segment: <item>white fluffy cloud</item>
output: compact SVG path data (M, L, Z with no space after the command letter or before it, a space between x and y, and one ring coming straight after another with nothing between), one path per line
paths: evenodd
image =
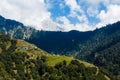
M84 11L81 7L76 1L77 0L65 0L66 6L67 4L70 8L70 14L67 16L73 17L77 17L78 19L81 23L78 23L74 25L70 23L70 22L64 15L64 19L59 18L61 19L58 20L64 20L64 24L62 24L63 27L67 26L69 26L64 29L65 30L69 30L67 31L72 30L80 30L81 31L92 30L92 29L88 23L88 21L87 16L86 16ZM67 25L66 23L67 21ZM80 14L82 15L79 15Z
M106 24L111 24L116 22L119 21L120 21L120 13L119 15L120 11L120 0L82 0L79 2L85 2L87 6L87 14L92 17L95 17L101 21L98 23L97 22L94 28L98 28L108 25ZM105 6L103 7L106 7L106 10L103 10L99 11L99 10L101 3Z
M91 30L95 29L97 27L101 27L107 25L105 24L110 24L116 22L120 20L120 1L118 0L77 0L80 2L78 2L75 0L65 0L65 4L61 3L59 5L61 9L65 9L64 8L66 5L69 6L70 10L70 14L66 16L60 16L56 17L56 21L51 18L52 13L47 10L54 7L51 5L54 3L48 3L53 0L45 0L47 1L49 2L46 3L45 4L44 0L0 0L0 15L1 15L6 18L13 19L21 22L25 24L26 25L34 26L36 29L41 30L58 30L67 31L75 29L73 30L78 30L82 31ZM89 23L91 23L88 18L88 16L91 17L95 17L101 21L95 24L94 23L94 27ZM80 23L76 23L76 24L71 23L71 22L68 17L76 18L78 19ZM106 10L99 10L101 2L106 8ZM83 7L81 4L82 2L84 5ZM58 23L61 22L63 23ZM62 0L58 0L60 1Z
M61 24L59 24L59 25L63 31L77 30L84 31L88 30L92 30L94 29L90 26L89 25L89 24L84 22L82 23L74 24L76 25L71 24L71 22L64 16L60 17L57 18L58 23L59 21L63 23ZM84 16L79 16L81 17L79 18L84 20L85 19Z
M72 11L77 10L77 11L80 10L81 12L81 8L80 7L75 0L65 0L66 3L69 7L70 5L70 8Z
M73 27L74 29L73 24L71 24L69 20L64 16L60 17L57 18L58 23L59 21L63 23L59 25L61 26L61 27L63 31L69 30L68 31L73 29ZM67 26L67 27L66 28L66 26Z
M35 26L36 29L43 29L43 26L45 26L44 30L48 30L49 27L49 30L54 29L52 28L56 26L55 24L50 18L51 13L47 11L46 4L45 6L44 0L30 0L32 1L28 0L0 0L0 15L4 16L4 17L16 20L21 22L25 24L26 25ZM49 23L50 23L50 25L46 25Z
M70 8L70 15L69 16L73 17L78 16L77 12L81 13L85 13L84 12L81 8L80 5L77 4L76 0L65 0L66 6L67 4Z
M99 23L95 26L100 27L105 26L107 24L111 24L115 22L120 21L120 5L110 5L107 7L107 11L103 10L99 13L101 14L98 14L98 18L100 19L100 23Z

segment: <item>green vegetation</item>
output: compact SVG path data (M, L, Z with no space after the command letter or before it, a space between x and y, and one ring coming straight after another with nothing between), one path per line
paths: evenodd
M68 65L71 61L72 60L74 59L69 57L63 56L59 56L53 55L55 56L50 55L52 56L48 56L47 59L47 64L50 66L56 66L54 65L63 61L66 61Z
M34 48L35 46L21 40L18 40L15 45L17 49L14 50L17 52L24 52L28 49L26 53L28 55L33 59L36 59L37 56L41 57L41 53L43 56L45 52L46 51L53 54L57 54L71 56L81 60L87 61L91 63L100 67L103 67L111 72L119 79L120 77L120 35L120 21L116 23L109 25L106 26L99 29L97 29L93 31L82 32L73 30L73 31L66 32L56 31L38 31L33 28L27 27L25 26L21 23L13 20L7 19L3 18L5 17L0 16L0 32L4 34L8 34L11 38L23 39L31 43L33 43L45 51L39 50L41 49L33 50L37 48ZM13 52L12 46L10 45L13 45L13 43L12 44L8 41L5 41L9 38L2 36L4 37L4 41L1 37L0 48L0 54L5 53L7 53L7 51ZM56 65L54 64L61 61L59 61L61 58L56 59L55 57L50 57L52 58L56 60L57 61L51 60L49 60L51 58L48 58L48 62L46 63L49 64L51 66ZM68 65L72 59L65 59L67 62ZM22 45L18 45L18 43L20 44ZM63 60L63 59L61 60L62 62ZM14 43L14 40L12 40L13 41ZM20 48L22 47L23 49ZM33 54L34 52L34 56ZM26 46L27 44L27 47Z
M104 71L99 71L97 67L93 65L83 61L77 60L73 58L64 56L55 55L51 55L44 51L35 47L34 45L27 43L23 41L21 41L21 44L18 44L18 40L12 39L5 35L0 35L0 46L1 50L0 57L0 80L107 80L107 78L111 78L111 76ZM25 49L23 49L22 44L25 46ZM26 45L23 44L25 43ZM7 44L8 42L9 44ZM9 45L9 47L7 46ZM32 45L32 49L31 47Z
M47 64L51 66L55 66L54 65L63 61L66 61L67 63L67 65L74 59L76 58L64 56L54 55L49 55L47 58ZM84 61L78 60L81 64L82 63L87 67L95 67L95 66L91 64Z
M94 64L95 65L102 67L103 67L111 72L116 76L117 76L118 80L120 79L119 75L120 77L120 22L116 22L118 23L115 23L111 25L109 25L105 27L94 31L95 33L96 31L95 35L88 40L84 43L79 45L81 49L81 52L79 52L83 54L77 54L76 56L77 58L85 60Z
M119 22L109 25L106 26L99 29L97 29L93 31L82 32L76 31L65 32L55 31L57 32L51 31L39 31L32 35L27 41L35 44L40 48L50 53L59 54L70 56L73 56L77 58L78 59L84 60L89 62L93 64L98 66L103 67L113 73L116 77L117 75L119 80L120 72L120 37L120 20Z

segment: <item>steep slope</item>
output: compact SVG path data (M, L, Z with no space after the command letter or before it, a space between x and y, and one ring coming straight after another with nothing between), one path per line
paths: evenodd
M32 43L37 44L38 47L40 47L45 50L51 53L55 53L60 54L73 56L79 59L85 60L95 64L97 65L105 68L112 72L114 74L119 76L120 74L120 59L119 61L120 56L119 54L120 48L119 50L120 44L119 46L120 40L120 22L116 22L118 23L111 24L99 29L93 30L95 31L83 32L74 31L66 32L50 32L48 31L38 32L37 37L31 37L28 41ZM112 66L113 65L115 66Z
M85 32L74 31L66 32L48 31L38 31L31 27L24 26L22 23L12 20L8 19L3 18L5 17L0 16L0 32L4 34L8 34L12 39L13 37L18 39L22 39L26 40L35 44L39 47L47 51L47 52L63 54L70 54L75 51L77 50L78 52L79 48L78 44L83 42L84 41L88 39L92 36L92 32L91 31Z
M4 34L8 34L11 38L15 37L13 38L23 39L27 39L31 36L32 32L33 34L36 30L33 28L25 26L21 23L14 20L6 19L4 17L0 16L0 32Z
M83 32L76 31L64 32L60 32L41 31L35 33L37 34L33 34L27 41L28 41L35 44L39 47L51 53L66 54L70 54L75 55L76 52L81 55L82 54L88 54L99 50L100 48L102 51L102 47L103 49L110 45L115 44L113 43L119 41L120 23L120 22L117 22L117 23L103 27L104 28L97 29L93 31Z
M19 40L11 39L7 36L5 35L1 35L0 33L0 47L1 51L0 56L0 79L3 80L5 79L10 80L31 80L62 80L60 79L69 80L94 80L108 80L106 79L111 77L112 76L108 73L102 72L99 68L93 65L83 61L77 60L76 60L73 58L68 57L64 56L55 55L51 55L44 51L36 47L35 45L31 44L28 43L22 40ZM104 76L107 75L107 78Z
M77 54L76 57L82 59L86 60L95 64L103 67L107 69L113 73L114 74L119 76L120 74L120 60L119 62L120 54L120 22L117 22L117 23L110 25L107 26L103 28L96 30L97 33L89 40L82 44L80 44L80 46L81 52L79 52L84 54Z
M85 60L107 69L113 73L114 74L119 76L120 75L120 71L119 66L120 68L120 62L119 58L120 58L119 52L120 34L120 22L115 23L93 31L84 32L74 31L67 32L53 31L38 31L32 28L27 27L20 23L13 20L6 19L1 16L0 17L0 32L10 35L12 37L14 37L20 39L24 39L29 42L34 43L38 47L50 53L66 55L73 56L79 59ZM0 52L2 51L0 48ZM113 65L115 66L110 66Z
M73 31L67 32L63 32L57 31L59 32L55 31L57 32L53 31L38 31L40 32L36 32L36 34L30 35L32 36L28 39L27 40L27 41L35 44L39 47L51 53L56 53L65 55L65 54L69 55L67 54L72 54L74 52L79 51L79 46L78 44L82 43L87 40L93 35L92 31L85 32Z

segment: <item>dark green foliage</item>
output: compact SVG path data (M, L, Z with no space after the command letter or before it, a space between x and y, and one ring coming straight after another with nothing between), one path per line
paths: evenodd
M44 62L46 62L46 56L41 56L41 60Z
M46 50L47 52L66 55L73 56L77 57L76 58L85 60L95 64L96 65L103 67L107 69L115 75L120 75L120 58L119 60L120 56L120 22L115 23L111 25L106 25L108 26L92 31L83 32L75 31L64 32L56 31L38 31L32 28L29 28L23 25L23 24L13 20L6 19L1 16L0 17L0 32L6 34L10 35L12 37L17 38L24 39L27 41L35 44L42 49ZM6 49L5 45L0 44L1 48L5 51ZM2 40L2 37L0 41L5 41L9 38L7 37ZM11 34L11 32L12 31L15 33ZM14 49L10 49L9 49L10 51ZM12 48L12 46L10 47Z
M86 67L77 60L72 60L69 65L65 60L62 62L58 63L54 66L48 66L46 63L47 57L45 56L38 57L35 59L31 59L30 56L28 56L26 52L17 52L15 51L16 47L16 40L7 39L5 36L3 36L0 42L8 42L8 41L12 43L13 45L9 47L9 49L3 51L3 52L0 56L0 63L2 62L3 65L0 64L0 76L4 77L2 78L4 79L8 78L3 76L8 75L9 75L11 79L22 80L31 80L29 79L38 80L105 80L105 77L103 75L110 75L104 72L104 74L101 72L100 71L99 75L100 76L96 75L96 67ZM5 37L6 41L3 40L4 38ZM5 44L3 43L2 43L3 45ZM3 72L4 74L4 75L2 74ZM5 46L6 48L6 45Z
M89 68L90 67L86 68L83 64L81 64L78 62L77 64L73 64L72 62L76 62L78 60L73 60L69 65L65 65L64 62L64 61L55 65L55 67L50 67L46 65L45 66L44 64L42 65L41 64L42 68L40 66L39 70L39 75L43 78L41 79L45 79L46 80L46 79L53 80L106 80L104 76L100 76L105 74L99 73L99 76L95 75L96 69L97 68L91 68L93 67ZM47 76L47 77L44 76L48 75Z
M85 32L73 31L67 32L53 31L54 32L50 31L39 31L34 34L28 39L27 40L27 41L35 44L42 49L43 49L48 52L58 54L56 53L61 54L65 54L63 55L68 54L66 55L71 54L75 51L78 50L79 50L79 45L77 44L81 43L90 38L91 35L92 37L93 33L91 31Z
M26 28L23 24L16 21L11 20L3 18L4 17L0 16L0 32L6 34L10 35L10 36L15 38L26 39L26 40L35 44L39 47L51 53L57 53L67 55L74 56L77 58L85 60L95 64L96 65L103 67L107 69L115 75L120 76L120 54L120 22L110 25L108 25L105 27L99 29L93 30L95 31L81 32L77 31L63 32L58 31L54 32L46 31L36 31L35 29L31 28ZM0 50L0 56L1 54L3 58L0 59L8 66L10 66L10 67L5 69L10 73L13 73L13 71L9 70L11 68L12 64L9 62L13 61L13 58L9 55L2 55L3 53L7 54L11 54L15 49L17 47L15 46L16 42L15 40L11 40L8 36L6 38L4 35L0 35L0 41L1 41L0 45L0 49L2 49L2 53ZM9 40L11 41L12 45L9 49L6 49L6 45ZM37 64L37 62L43 63L46 61L43 62L44 58L43 59L42 61L33 61L37 67L38 70L39 66ZM16 61L17 64L21 64L21 62L17 62L20 60ZM28 63L26 60L25 64L30 64L29 60ZM15 31L14 32L12 36L11 31ZM5 57L7 61L5 63L4 59ZM26 36L30 39L28 39L25 37ZM25 36L24 37L24 32L25 34ZM86 74L81 74L84 75ZM33 75L29 76L30 77ZM11 57L12 59L10 59ZM86 77L85 79L87 79Z
M99 29L93 30L95 31L83 32L74 31L66 32L57 32L41 31L36 33L37 37L33 35L28 41L34 43L39 47L51 53L58 53L60 54L74 56L79 59L82 59L95 64L95 65L103 67L107 69L115 75L120 75L120 53L120 22L118 22L111 25L106 25L108 26ZM76 53L78 54L75 54Z
M120 53L120 22L118 22L111 25L108 25L102 28L94 30L94 31L85 32L73 31L67 32L63 32L55 31L57 32L44 31L40 31L35 34L32 35L28 41L35 44L39 47L51 53L63 54L64 55L74 56L79 59L85 60L89 62L94 63L95 65L103 67L107 69L115 75L120 75Z

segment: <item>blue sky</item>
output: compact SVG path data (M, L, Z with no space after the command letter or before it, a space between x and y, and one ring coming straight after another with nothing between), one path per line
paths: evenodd
M13 19L21 22L28 26L32 26L39 30L43 30L58 31L66 31L75 30L84 31L93 30L97 28L99 28L108 24L111 24L116 22L120 20L120 1L118 0L23 0L0 0L0 15L1 15L6 18Z

